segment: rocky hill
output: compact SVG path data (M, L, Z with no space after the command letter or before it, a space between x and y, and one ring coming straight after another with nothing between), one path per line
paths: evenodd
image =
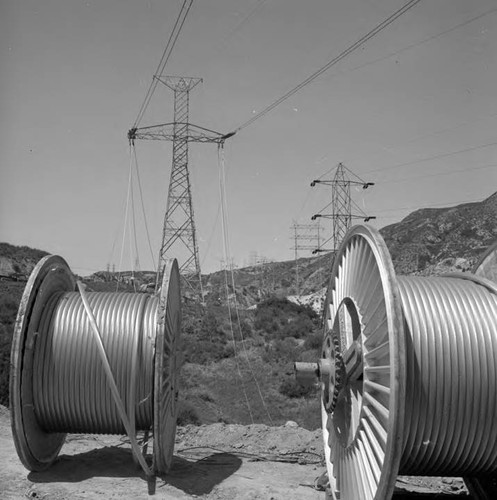
M209 498L322 498L322 494L311 489L312 482L323 470L322 463L305 462L300 465L279 463L280 457L296 452L300 463L303 457L318 455L321 462L320 431L307 432L320 427L319 402L316 392L303 390L293 379L293 360L311 361L316 358L321 342L319 319L312 309L300 304L319 305L329 278L331 259L329 255L284 262L270 263L235 270L227 286L224 271L204 276L205 308L193 302L184 304L182 334L185 363L183 367L179 424L188 426L178 430L176 468L166 484L158 484L166 498L191 498L200 494ZM400 222L381 229L399 274L431 274L455 270L469 270L482 252L497 238L497 193L483 201L446 208L417 210ZM7 486L7 498L41 497L98 499L102 494L120 496L132 490L134 498L141 498L143 484L136 481L136 470L120 466L123 457L129 462L129 449L124 452L119 437L113 441L77 436L70 441L56 471L38 475L26 475L16 458L6 418L0 427L3 455L1 483ZM0 403L8 404L7 396L10 345L16 312L26 279L36 263L47 252L1 243L0 248ZM423 498L469 498L460 480L438 480L434 483L419 483L399 478L395 499L416 498L423 492ZM212 469L204 457L195 462L186 462L181 452L223 445L220 459L235 469L242 467L243 475L216 471L223 480L222 486L211 480ZM117 274L100 271L85 279L92 290L116 290ZM122 289L131 290L153 284L153 274L143 273L121 273ZM260 468L244 456L260 455L269 449L278 461L270 466L266 457ZM100 464L114 463L117 458L118 465L101 474ZM74 473L74 460L84 461L82 474ZM193 481L200 487L192 491L192 475L196 472L205 479ZM115 476L123 483L126 490L117 490L116 482L108 479ZM239 310L235 321L232 308L236 300ZM295 421L300 427L286 427L286 421ZM69 475L72 480L63 484L58 479ZM241 391L250 402L249 414ZM257 477L257 481L240 480L246 476ZM270 424L241 427L252 422ZM301 449L300 441L312 437ZM208 458L216 462L216 454L208 454ZM274 440L274 446L267 441L269 434ZM94 451L95 442L103 448ZM273 477L284 478L276 484ZM262 476L272 479L264 483Z
M27 278L36 264L43 256L48 255L47 252L25 246L16 246L5 243L0 243L0 278L22 279Z
M390 251L396 270L399 274L418 274L427 275L456 270L463 271L469 270L486 248L497 239L497 192L484 200L445 208L423 208L413 212L399 222L383 227L380 231ZM275 296L279 297L312 295L327 287L331 263L331 254L280 262L269 262L234 270L234 280L240 306L249 307L268 297ZM26 279L34 266L47 252L27 247L0 243L0 278ZM207 303L215 304L226 299L224 270L202 276ZM153 287L154 277L152 272L119 272L120 280L126 285L134 281L139 288ZM101 288L97 283L117 282L118 273L100 271L88 277L84 281L96 283L95 288ZM229 283L229 292L234 293Z
M400 274L438 274L449 271L466 271L470 269L484 250L497 238L497 192L481 202L467 203L453 207L420 209L410 214L400 222L385 227L380 231L391 253L396 271Z
M310 361L315 358L320 342L320 329L316 311L322 302L330 272L331 254L294 261L268 263L234 270L232 282L222 271L203 276L205 308L190 300L183 308L183 334L186 364L183 371L185 424L191 421L203 423L226 421L234 423L247 423L247 413L243 403L237 400L240 382L231 375L238 372L247 388L249 398L254 398L254 415L269 424L272 415L277 423L294 420L310 428L320 424L314 414L315 402L307 400L314 395L301 393L293 379L292 361ZM390 250L398 274L430 274L458 270L469 270L482 252L497 238L497 192L483 201L446 208L417 210L400 222L383 228L381 232ZM46 252L2 243L0 247L0 261L4 275L0 278L0 403L7 404L6 393L10 345L16 312L24 284L11 279L26 279L34 265ZM121 290L145 290L153 281L153 272L120 273ZM84 279L94 291L116 290L117 273L100 272ZM259 391L268 396L271 408L267 409Z

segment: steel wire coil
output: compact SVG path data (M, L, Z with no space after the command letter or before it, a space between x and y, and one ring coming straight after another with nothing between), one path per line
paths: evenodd
M49 432L71 432L103 434L123 434L125 430L108 386L101 361L90 331L91 327L79 293L74 291L54 295L43 312L40 326L44 333L37 338L34 353L33 389L35 410L40 426ZM126 408L134 407L137 430L147 430L152 426L153 350L158 299L145 294L89 292L87 296L98 324L116 382ZM135 401L130 401L130 387L136 383ZM132 366L134 362L138 367L133 374Z
M495 389L497 362L497 295L480 283L458 277L425 278L415 277L398 277L405 323L406 353L406 416L404 430L405 439L399 473L409 475L436 475L455 476L477 474L493 471L497 468L497 395Z
M322 388L321 408L325 454L329 481L328 498L335 500L388 500L392 497L397 474L416 475L463 476L467 484L483 498L495 498L496 489L489 486L497 468L497 284L486 277L496 277L497 243L472 273L461 273L436 277L397 277L386 244L377 230L361 224L350 229L336 254L324 309L324 332L322 354L317 363L296 363L297 377L304 382L320 381ZM489 492L485 497L479 493L485 490Z
M20 459L29 470L40 471L50 466L56 458L64 442L66 433L126 434L129 438L134 457L148 477L167 472L172 463L178 406L178 347L181 316L180 305L179 268L175 260L168 262L164 270L160 293L156 296L139 293L86 292L83 284L76 281L66 262L59 256L47 256L40 261L31 274L21 300L15 325L11 353L10 385L11 419L14 442ZM137 441L136 432L140 430L153 432L153 468L149 467Z

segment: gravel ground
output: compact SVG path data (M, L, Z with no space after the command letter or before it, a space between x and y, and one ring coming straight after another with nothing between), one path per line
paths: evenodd
M246 426L223 424L179 427L177 431L173 467L166 477L157 479L155 484L147 484L144 476L133 462L129 445L125 439L117 436L69 435L56 462L45 472L34 473L26 470L19 461L12 439L8 409L0 406L0 500L19 500L28 498L45 500L150 499L149 490L155 491L155 499L187 499L200 497L207 500L324 500L324 493L315 489L315 480L325 472L321 431L308 431L291 422L279 427L270 427L260 424ZM460 478L427 478L399 477L394 500L470 499Z

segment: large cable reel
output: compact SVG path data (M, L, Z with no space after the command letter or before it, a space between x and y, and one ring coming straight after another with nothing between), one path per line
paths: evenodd
M142 293L88 292L76 280L64 259L52 255L42 259L32 271L21 300L15 326L11 354L10 389L11 424L16 450L23 465L30 471L42 471L54 462L65 440L66 433L113 434L128 434L134 457L148 476L167 472L172 462L178 405L180 309L180 281L177 261L169 261L164 270L161 290L157 297ZM138 430L153 434L153 466L149 467L136 440Z
M335 258L323 314L325 328L321 358L315 363L296 363L297 376L301 380L318 380L322 388L321 410L325 455L329 481L328 498L336 500L388 500L392 497L397 475L463 476L468 484L483 491L497 468L497 394L495 383L497 376L497 286L478 265L474 273L460 273L437 277L397 277L386 245L378 231L366 225L359 225L349 230Z

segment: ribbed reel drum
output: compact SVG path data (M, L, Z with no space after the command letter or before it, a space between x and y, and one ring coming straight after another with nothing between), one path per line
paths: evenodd
M32 272L22 297L16 322L11 354L10 393L12 430L17 451L22 462L29 470L38 471L47 468L56 459L67 433L128 434L135 457L147 474L151 473L136 443L136 431L153 431L153 471L159 474L167 472L172 460L177 413L178 383L178 348L180 324L180 298L178 265L172 260L165 269L160 296L137 293L117 293L76 291L76 282L66 262L58 256L48 256L41 260Z
M378 232L369 226L356 226L349 231L336 256L325 305L325 330L322 357L315 370L322 383L322 417L325 451L330 487L329 498L344 500L388 500L392 496L397 475L471 476L489 476L497 470L497 285L484 277L462 273L438 277L396 277L386 245Z

